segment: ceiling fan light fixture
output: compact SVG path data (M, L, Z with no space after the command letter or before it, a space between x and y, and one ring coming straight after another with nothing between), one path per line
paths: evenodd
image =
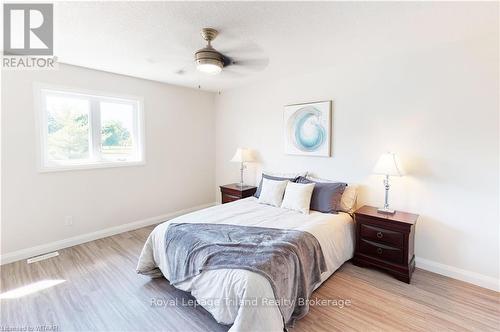
M208 74L213 75L219 74L222 70L223 66L223 62L213 59L201 59L196 61L197 65L196 67L198 71Z
M224 56L216 50L211 46L211 41L218 35L218 31L212 28L204 28L201 32L202 37L207 41L207 46L197 51L195 54L196 67L198 71L208 74L215 75L221 72L224 66Z

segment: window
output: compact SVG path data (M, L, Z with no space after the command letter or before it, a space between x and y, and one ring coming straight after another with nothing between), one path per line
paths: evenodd
M41 147L41 170L59 170L102 167L135 165L144 163L142 119L142 104L139 99L121 98L67 91L61 89L39 88L34 90L39 101L38 113Z

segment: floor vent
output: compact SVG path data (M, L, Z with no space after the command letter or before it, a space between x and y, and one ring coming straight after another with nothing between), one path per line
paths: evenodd
M37 256L27 259L27 263L29 264L40 261L48 259L54 257L58 256L60 254L56 251L54 252L53 252Z

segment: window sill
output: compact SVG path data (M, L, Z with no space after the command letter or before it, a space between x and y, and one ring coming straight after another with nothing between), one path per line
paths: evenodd
M144 161L131 161L129 162L103 162L82 164L72 165L63 165L43 166L39 167L38 172L41 173L59 172L87 170L109 168L124 167L139 166L143 166L147 163Z

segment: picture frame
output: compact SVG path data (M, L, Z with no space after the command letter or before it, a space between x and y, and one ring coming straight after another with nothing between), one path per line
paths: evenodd
M284 109L283 123L284 129L285 154L292 155L314 156L321 157L331 157L331 100L323 101L298 104L286 105Z

